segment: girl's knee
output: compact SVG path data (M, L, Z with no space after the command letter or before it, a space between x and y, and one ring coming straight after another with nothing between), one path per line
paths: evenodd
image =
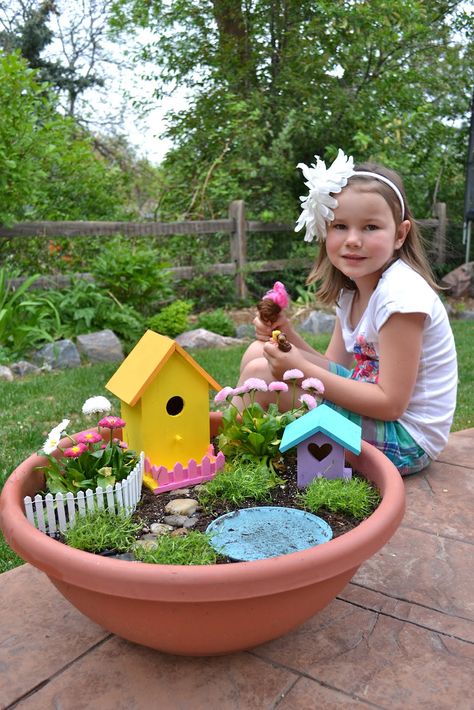
M270 376L270 369L266 358L262 357L256 357L251 359L242 367L240 380L241 382L251 377L257 377L262 378L267 380Z
M240 373L244 370L252 360L257 359L263 358L263 347L264 343L260 341L253 341L247 349L244 354L242 358L240 368Z

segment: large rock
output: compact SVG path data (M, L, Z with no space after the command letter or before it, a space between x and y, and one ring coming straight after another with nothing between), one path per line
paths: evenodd
M81 362L79 353L76 347L72 341L65 339L47 345L35 353L33 357L34 361L42 366L47 366L53 369L66 369L80 366Z
M326 313L319 311L314 311L297 327L301 331L315 334L332 333L335 325L336 317L335 315Z
M175 339L178 344L184 348L208 348L212 347L217 348L229 346L241 345L242 341L237 338L234 338L220 335L204 329L200 328L193 330L184 332Z
M474 296L474 262L468 262L458 267L444 276L441 281L441 286L445 289L445 293L455 298L459 298L465 296Z
M41 372L40 368L33 364L27 361L21 360L10 365L11 372L15 375L21 377L32 374L38 374Z
M107 362L122 361L124 357L121 343L113 331L109 329L78 336L76 340L76 344L79 352L90 362Z
M0 380L4 380L11 381L14 379L12 370L9 367L1 365L0 368Z

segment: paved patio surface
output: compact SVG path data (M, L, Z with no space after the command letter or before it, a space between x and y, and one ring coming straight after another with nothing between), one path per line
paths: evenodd
M124 641L91 622L61 597L46 577L28 564L0 576L0 707L39 710L142 710L271 710L306 710L382 708L389 710L474 710L474 428L451 435L447 449L427 471L406 479L407 511L400 529L382 550L362 566L343 592L324 610L290 634L249 651L217 658L188 658L171 656Z

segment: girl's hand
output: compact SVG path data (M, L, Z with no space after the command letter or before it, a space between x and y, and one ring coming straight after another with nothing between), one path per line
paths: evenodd
M292 327L289 320L282 310L276 322L270 325L262 321L258 315L256 317L253 322L256 334L256 339L263 342L266 342L272 339L272 332L275 330L279 330L287 334L292 332Z
M282 352L278 347L276 340L272 340L264 345L263 349L263 353L268 363L273 378L277 380L281 380L284 372L287 370L297 368L304 372L307 367L308 362L299 350L293 344L290 352Z

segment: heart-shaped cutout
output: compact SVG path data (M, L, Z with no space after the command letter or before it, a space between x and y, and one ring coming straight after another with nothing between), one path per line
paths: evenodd
M311 455L320 462L327 457L332 451L332 445L328 443L324 444L320 446L314 443L310 443L308 446L308 450Z

